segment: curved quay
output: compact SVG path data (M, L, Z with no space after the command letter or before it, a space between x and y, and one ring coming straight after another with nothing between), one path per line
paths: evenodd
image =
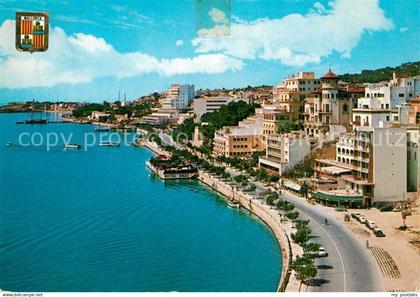
M279 281L276 292L284 292L288 283L291 272L292 250L289 237L281 225L279 217L273 216L270 212L270 208L266 205L261 204L252 199L252 197L234 189L229 185L223 182L203 171L199 170L199 180L212 188L219 193L231 199L238 201L241 205L243 207L261 219L272 231L276 238L282 255L282 261L281 274L279 277Z
M279 218L270 213L270 208L266 205L264 205L252 199L252 197L239 191L234 192L231 186L220 180L201 170L199 170L198 179L219 193L231 199L238 201L241 205L243 207L255 215L264 223L268 226L275 236L282 255L281 264L282 262L281 272L276 292L285 292L291 273L291 264L293 256L291 243L288 235L282 226ZM138 146L143 146L155 154L161 154L162 152L160 148L154 146L149 143L143 143L142 145L136 144Z

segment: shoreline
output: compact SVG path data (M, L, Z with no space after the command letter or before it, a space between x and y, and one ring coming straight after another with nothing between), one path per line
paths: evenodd
M292 252L289 238L282 226L281 227L279 218L275 218L270 214L267 206L259 203L253 198L246 194L236 190L232 190L230 186L207 173L199 169L198 179L218 193L228 198L239 202L241 206L260 219L271 231L276 239L278 245L282 256L281 261L281 271L277 287L276 292L280 292L285 291L290 275L289 265L292 257Z
M275 218L271 215L269 206L260 203L248 195L239 191L232 191L232 187L226 184L226 183L215 178L201 170L198 170L198 180L211 188L218 193L226 197L234 200L240 203L241 206L260 219L270 230L276 239L278 245L282 256L281 259L281 270L277 287L275 292L284 292L292 275L291 268L290 266L293 255L291 242L286 231L282 226L279 218ZM155 154L167 154L158 147L153 146L148 142L137 146L146 148Z

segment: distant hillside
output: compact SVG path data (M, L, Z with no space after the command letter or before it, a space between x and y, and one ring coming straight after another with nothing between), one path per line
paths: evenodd
M394 71L398 77L404 77L420 75L420 62L409 62L396 67L387 67L374 70L364 70L360 73L348 74L344 74L339 76L342 81L353 83L362 83L364 82L373 83L390 80Z

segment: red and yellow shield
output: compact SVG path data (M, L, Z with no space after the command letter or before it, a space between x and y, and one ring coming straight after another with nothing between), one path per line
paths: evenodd
M49 21L48 17L48 13L28 12L16 12L16 46L17 50L22 51L34 52L37 51L46 51L48 47Z

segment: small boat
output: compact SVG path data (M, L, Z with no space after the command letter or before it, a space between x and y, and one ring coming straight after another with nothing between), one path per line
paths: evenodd
M64 147L67 149L80 149L81 147L81 145L77 144L64 144Z
M12 146L12 144L9 140L6 144L6 146Z
M240 206L239 202L238 202L234 200L229 199L227 202L228 206L234 208L239 208Z
M93 130L96 132L109 132L110 130L110 128L108 127L98 127Z
M109 146L116 147L120 146L120 143L117 142L115 143L108 141L103 141L105 142L101 142L100 141L99 146Z

